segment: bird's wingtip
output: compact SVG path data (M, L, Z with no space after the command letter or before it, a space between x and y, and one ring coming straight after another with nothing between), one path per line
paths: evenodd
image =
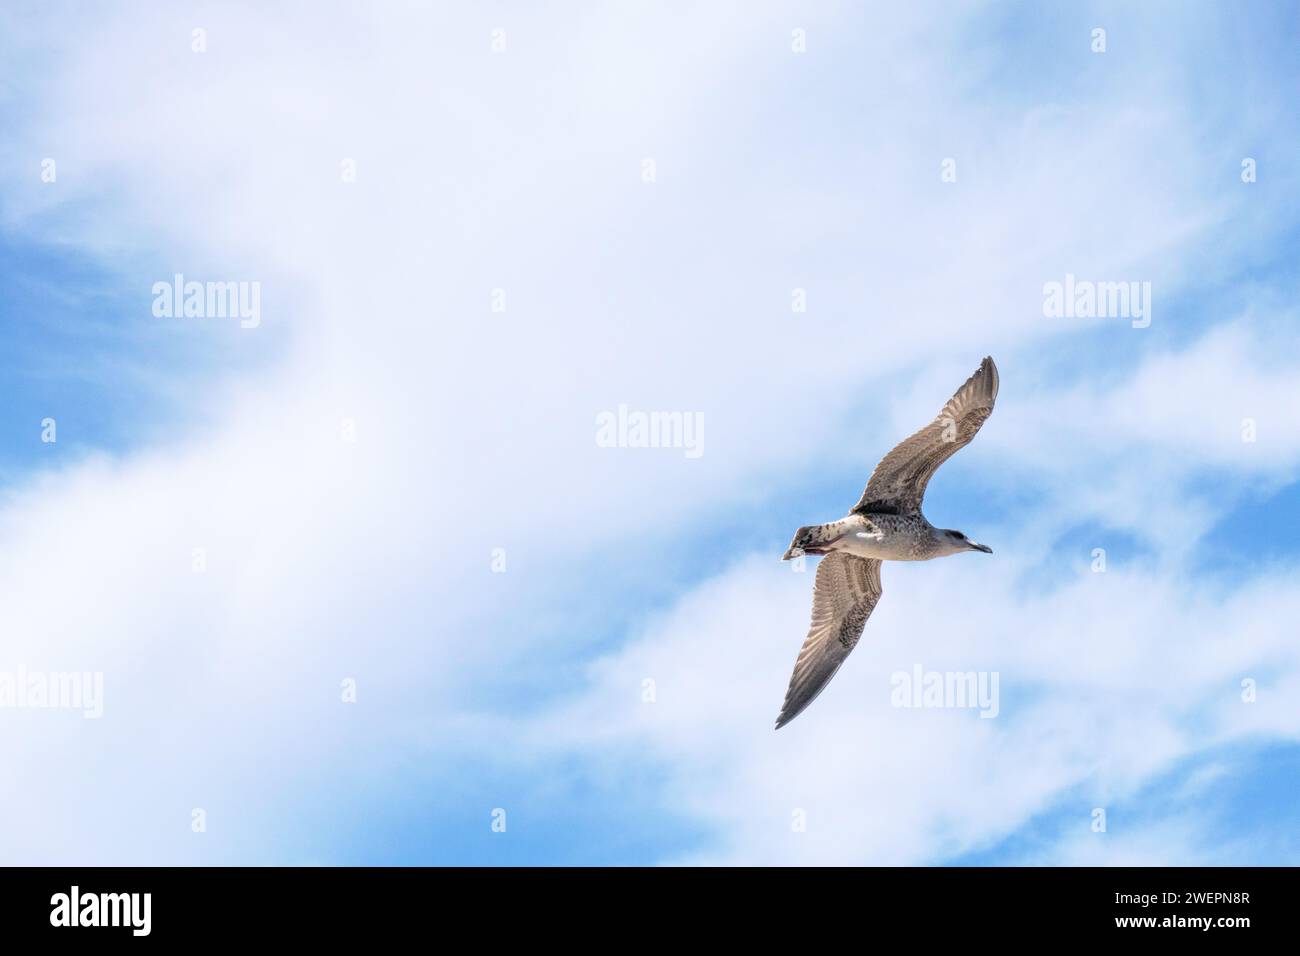
M992 398L996 399L1000 384L1000 374L994 361L991 356L985 356L981 364L981 371L986 374L988 384L988 388Z

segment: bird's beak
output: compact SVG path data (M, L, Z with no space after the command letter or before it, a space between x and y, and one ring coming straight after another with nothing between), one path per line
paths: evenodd
M781 557L783 561L796 557L801 556L805 553L801 549L792 547Z
M991 548L989 546L972 541L968 542L972 550L976 550L985 553L993 553Z

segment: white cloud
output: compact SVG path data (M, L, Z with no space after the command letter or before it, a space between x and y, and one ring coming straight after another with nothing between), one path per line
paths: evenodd
M617 582L573 585L567 569L608 547L658 546L721 509L758 505L816 453L870 455L893 429L863 423L860 406L907 380L925 413L985 351L1027 370L1040 343L1082 333L1041 317L1041 284L1065 272L1150 279L1169 297L1197 278L1196 242L1235 210L1178 159L1197 152L1193 104L1144 88L1119 116L1070 102L1025 115L994 105L949 16L882 19L853 47L833 7L805 24L825 51L791 62L788 14L713 7L682 17L653 7L602 14L578 25L544 14L511 14L507 55L489 53L490 20L470 12L454 20L413 3L302 21L268 8L201 8L209 52L188 49L196 12L174 6L154 17L68 8L3 30L36 103L0 154L15 183L4 195L8 227L118 262L134 258L200 278L261 280L264 322L245 348L285 358L210 386L206 424L130 458L100 457L14 488L0 519L0 595L10 660L106 671L105 718L95 726L25 713L0 729L14 772L2 786L16 827L0 828L6 858L41 863L269 859L293 801L319 799L321 767L338 767L339 779L391 771L432 728L473 725L475 689L519 672L541 638L513 623L619 601ZM559 738L616 755L642 740L673 765L665 786L679 809L719 827L728 855L817 860L870 852L886 862L928 857L1005 830L1087 774L1093 752L1076 719L1107 706L1087 696L1142 683L1118 662L1161 670L1159 654L1107 639L1108 659L1092 657L1067 630L1049 632L1076 657L1065 663L1031 639L1051 612L1092 609L1083 585L1035 601L1017 594L1015 561L891 577L873 632L940 634L951 588L1012 637L1026 675L1072 687L1085 700L989 723L852 701L870 673L862 650L808 719L773 741L768 724L806 617L806 579L743 561L594 671L592 691L558 709L592 735ZM1238 386L1256 358L1243 331L1130 381L1131 393L1060 396L1046 384L1007 407L1027 372L1010 376L997 422L1035 447L1032 407L1094 407L1133 447L1162 434L1207 460L1234 463L1229 446L1185 423L1167 389L1195 387L1224 345ZM597 449L593 419L621 403L703 413L709 437L702 460ZM1170 760L1187 745L1157 694L1114 758L1124 780ZM1242 392L1261 417L1261 456L1273 470L1295 460L1266 441L1294 442L1283 365ZM1167 578L1131 583L1108 577L1154 629L1185 597ZM805 841L776 844L793 800L811 813ZM57 188L24 177L45 154L61 160ZM1139 156L1115 147L1147 129L1168 148ZM212 810L210 839L198 844L187 826L193 805ZM336 701L339 678L357 676L361 701L351 712ZM654 710L638 704L641 677L665 674ZM1003 653L980 643L925 644L953 656ZM1132 362L1140 332L1099 329ZM1047 544L1043 528L1008 526L1030 552ZM959 186L939 183L939 160L959 155ZM511 571L491 576L489 550L506 546ZM789 313L793 287L809 288L809 313ZM1264 625L1237 664L1272 646ZM644 157L657 159L658 183L638 179ZM504 316L488 310L496 287L509 293ZM190 571L193 548L207 549L208 571ZM356 420L357 443L340 441L341 419ZM340 181L343 159L357 160L357 183ZM1168 541L1180 503L1160 517ZM1024 473L1052 464L1021 453ZM872 793L869 813L843 794ZM1186 677L1201 691L1215 671Z
M687 595L623 649L593 667L587 698L555 709L536 744L639 754L664 769L662 806L707 823L720 845L695 862L928 863L988 847L1047 811L1075 810L1083 836L1061 843L1050 862L1196 862L1204 856L1169 825L1105 849L1088 828L1092 808L1132 795L1183 760L1221 746L1300 737L1300 718L1291 702L1300 682L1300 658L1289 625L1300 611L1292 566L1278 567L1230 584L1191 570L1184 558L1215 543L1210 528L1224 513L1184 511L1177 548L1092 572L1089 550L1074 556L1074 573L1061 583L1025 589L1064 527L1093 518L1091 499L1071 498L1068 481L1047 502L1026 505L984 539L1000 543L992 560L973 555L922 565L888 565L883 571L884 595L855 654L810 710L776 736L770 728L806 625L812 573L797 574L768 556L751 556ZM1108 478L1134 496L1123 513L1108 512L1112 530L1149 536L1144 517L1183 503L1178 491L1193 473L1226 460L1219 442L1188 441L1176 455L1160 429L1192 391L1155 385L1211 382L1213 394L1274 395L1292 372L1274 368L1274 380L1242 349L1215 348L1214 375L1206 374L1205 350L1226 336L1219 334L1178 356L1155 358L1115 387L1115 395L1147 395L1146 435L1122 437L1122 447L1163 445L1169 483L1148 484L1148 458L1107 455ZM985 721L969 710L916 710L891 707L891 675L920 665L930 670L1000 674L1000 715ZM971 450L991 439L1005 475L1052 457L1064 472L1106 442L1042 428L1047 447L997 436L1005 419L1022 418L1024 397L1003 393L999 409ZM1089 408L1088 434L1123 429L1130 403L1066 393L1032 409L1037 421L1066 423L1062 410ZM1296 467L1300 441L1281 452L1233 463L1237 472ZM656 680L657 702L647 706L637 696L643 675ZM799 808L808 814L808 832L791 834L790 815ZM1257 701L1245 703L1240 682L1250 677L1260 684Z

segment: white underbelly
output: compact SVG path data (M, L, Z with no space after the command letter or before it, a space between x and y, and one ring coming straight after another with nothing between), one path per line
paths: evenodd
M896 534L860 532L853 532L835 541L831 547L860 557L886 560L918 560L910 540Z

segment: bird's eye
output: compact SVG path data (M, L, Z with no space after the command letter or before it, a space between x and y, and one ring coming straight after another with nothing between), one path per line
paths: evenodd
M964 534L960 532L954 532L954 536L959 539L965 540Z

